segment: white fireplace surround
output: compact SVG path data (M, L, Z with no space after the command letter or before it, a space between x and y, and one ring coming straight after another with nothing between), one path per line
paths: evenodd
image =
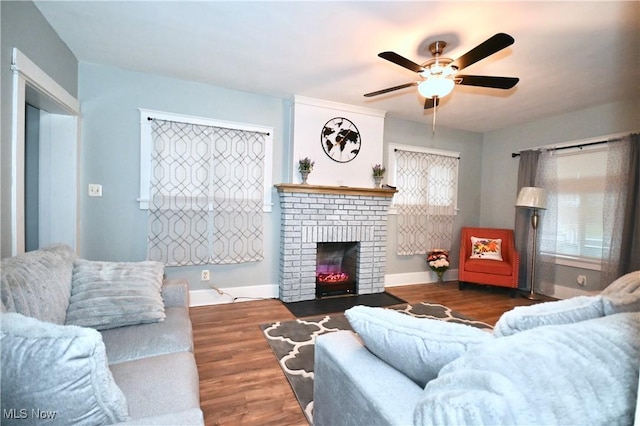
M322 186L291 184L276 185L280 196L281 221L279 295L284 303L315 299L317 248L317 243L328 242L358 242L360 246L356 272L357 294L367 294L383 292L385 284L387 213L395 190Z

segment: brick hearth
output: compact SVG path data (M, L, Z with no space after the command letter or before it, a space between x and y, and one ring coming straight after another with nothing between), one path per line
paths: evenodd
M315 299L317 242L356 242L360 244L356 275L358 294L378 293L384 291L386 252L387 212L395 190L284 184L276 185L280 195L281 215L280 270L279 288L281 301L289 302Z

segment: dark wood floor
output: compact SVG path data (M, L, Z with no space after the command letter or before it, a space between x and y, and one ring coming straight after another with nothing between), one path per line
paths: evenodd
M259 328L259 324L296 319L279 300L269 299L214 306L195 307L190 309L194 332L195 353L200 379L200 391L201 405L207 425L307 425L305 418L286 379ZM502 313L514 307L534 303L521 297L511 298L504 289L470 286L459 292L457 282L449 282L441 285L427 284L387 288L388 292L412 303L424 301L440 303L472 318L494 325Z

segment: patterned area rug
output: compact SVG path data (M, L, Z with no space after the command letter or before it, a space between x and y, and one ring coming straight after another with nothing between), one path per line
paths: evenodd
M275 355L285 375L289 381L296 397L310 424L312 424L314 364L314 346L316 337L323 334L340 330L352 330L348 321L343 314L333 314L325 316L259 325L268 343ZM436 319L464 324L484 329L493 329L489 324L473 320L450 309L443 305L422 302L415 305L408 304L403 306L389 308L399 310L411 316Z

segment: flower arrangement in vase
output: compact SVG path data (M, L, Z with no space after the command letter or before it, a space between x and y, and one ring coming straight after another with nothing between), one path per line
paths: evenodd
M427 262L430 268L437 273L438 277L438 282L443 282L443 275L450 265L449 260L449 251L444 249L433 249L428 252L427 258Z
M307 179L309 174L312 170L315 163L315 162L310 159L309 157L305 157L305 158L299 160L299 169L301 176L302 180L302 184L307 184Z
M378 164L377 164L372 167L372 175L374 179L375 183L375 187L380 188L383 177L386 170L382 165Z

